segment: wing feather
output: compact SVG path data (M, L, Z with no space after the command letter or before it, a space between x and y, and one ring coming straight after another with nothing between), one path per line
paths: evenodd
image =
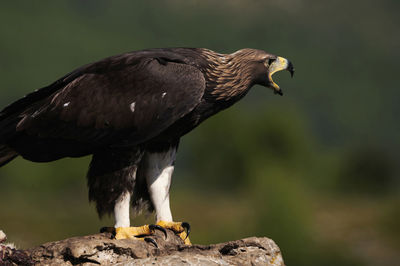
M17 131L42 138L63 139L71 139L83 142L110 143L129 140L129 144L136 145L156 136L180 118L194 109L200 101L203 95L205 87L205 80L203 75L196 67L175 61L168 62L164 57L162 62L153 57L131 58L120 56L113 58L109 58L80 70L80 76L73 72L74 78L66 77L69 82L43 100L31 105L20 114L21 118L17 126Z

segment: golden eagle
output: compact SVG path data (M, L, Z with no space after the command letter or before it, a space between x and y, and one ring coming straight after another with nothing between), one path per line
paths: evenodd
M274 92L282 95L282 91L272 79L274 72L287 69L293 76L294 68L288 60L257 49L243 49L230 54L221 54L207 49L193 48L170 48L136 51L114 56L81 67L66 75L48 86L35 91L7 106L0 113L0 166L4 165L19 155L28 160L36 162L47 162L66 157L79 157L93 154L87 176L90 200L95 202L99 215L114 213L115 219L114 233L117 239L151 235L155 229L165 231L167 227L180 235L188 245L188 223L173 222L169 204L169 191L178 144L181 137L199 125L202 121L237 102L256 84L272 88ZM129 205L136 209L156 210L156 224L130 228Z

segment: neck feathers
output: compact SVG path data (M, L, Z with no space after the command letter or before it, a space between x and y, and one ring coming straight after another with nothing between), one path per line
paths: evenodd
M252 84L251 68L249 62L245 57L247 53L238 54L241 50L232 54L221 54L208 50L204 50L202 54L209 63L205 69L205 73L207 84L207 88L206 90L207 96L211 97L217 100L222 100L226 101L239 99L245 95Z

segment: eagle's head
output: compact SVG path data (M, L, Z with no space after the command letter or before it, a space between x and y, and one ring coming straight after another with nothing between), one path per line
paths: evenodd
M276 94L283 95L282 91L278 84L273 81L272 76L275 73L282 70L288 70L293 78L294 72L294 68L292 63L288 60L282 57L270 54L262 50L252 49L242 49L232 54L233 57L238 59L247 63L248 67L249 74L253 77L254 84L259 84L271 88Z
M208 63L205 71L208 87L213 88L210 92L211 95L219 100L239 99L245 95L251 86L257 84L271 88L277 94L283 95L281 88L273 81L272 76L275 73L282 70L288 70L293 77L294 72L294 68L291 62L285 58L270 54L262 50L245 48L230 54L221 54L205 49L201 51Z

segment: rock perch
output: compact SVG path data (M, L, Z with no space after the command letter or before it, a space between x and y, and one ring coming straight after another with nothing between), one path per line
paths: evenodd
M229 242L210 245L194 245L190 246L184 245L182 240L171 231L167 230L167 239L160 231L153 238L158 246L151 242L128 240L115 240L110 233L104 233L86 236L69 238L64 240L46 243L37 247L25 250L19 250L0 243L0 265L33 265L37 264L44 265L110 265L193 265L285 265L279 248L272 239L252 237Z

